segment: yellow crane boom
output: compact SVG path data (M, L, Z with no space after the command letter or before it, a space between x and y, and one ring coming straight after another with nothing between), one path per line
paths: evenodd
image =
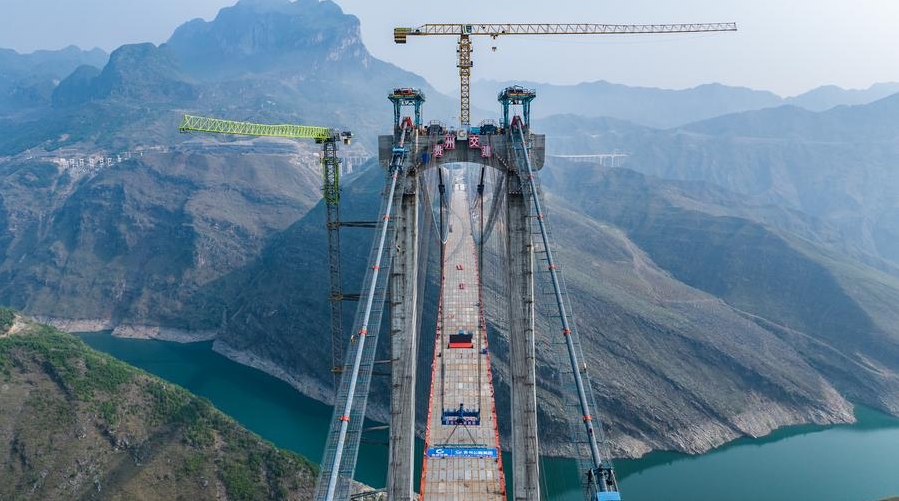
M473 64L471 58L472 47L470 36L488 36L495 38L501 35L598 35L687 33L733 31L737 30L736 23L696 23L674 24L596 24L584 23L562 24L537 23L475 24L423 24L417 27L398 27L394 29L394 41L398 44L405 44L409 36L447 35L458 36L458 64L460 79L460 121L463 127L470 125L470 77Z

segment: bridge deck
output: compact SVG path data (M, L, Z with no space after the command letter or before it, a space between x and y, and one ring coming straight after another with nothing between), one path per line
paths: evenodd
M483 327L479 279L477 271L476 252L471 230L468 195L460 181L454 181L450 208L449 227L443 271L443 284L441 295L442 330L436 337L426 445L421 487L423 499L436 501L505 500L505 485L500 452L486 334ZM470 348L466 340L468 332L472 334ZM475 422L474 412L478 412L479 424ZM459 414L460 407L466 411Z

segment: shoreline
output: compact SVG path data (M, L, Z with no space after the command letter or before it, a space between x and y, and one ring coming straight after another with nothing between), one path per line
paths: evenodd
M222 340L217 339L213 342L212 351L236 363L256 369L270 376L285 382L302 394L332 407L335 399L329 390L311 377L296 377L290 374L287 370L271 361L260 357L251 352L238 350L232 347Z
M703 428L697 428L687 435L671 436L665 440L675 448L658 447L660 442L650 437L637 438L628 436L616 436L617 447L613 456L617 459L637 460L654 453L674 453L692 456L702 455L733 444L741 439L762 440L784 429L805 426L827 427L854 424L855 420L853 405L847 402L848 406L837 415L822 413L820 409L790 409L780 408L778 413L759 413L761 409L738 416L734 416L732 421L739 421L742 426L752 429L752 434L733 428L733 422L717 421L708 421ZM248 351L236 349L218 337L219 332L214 330L197 331L136 324L124 324L114 325L109 319L64 319L44 317L33 317L37 321L48 324L67 332L87 332L110 331L114 337L188 343L213 341L212 351L236 363L253 368L288 384L303 395L332 406L334 401L333 390L316 379L308 376L295 376L282 366ZM561 444L544 448L543 455L558 458L570 457L571 448ZM386 423L388 417L387 410L369 403L368 418Z
M111 331L114 337L137 339L151 339L181 343L190 343L215 340L220 332L216 330L191 330L142 324L116 323L109 319L69 319L40 316L33 316L34 321L52 326L68 333Z

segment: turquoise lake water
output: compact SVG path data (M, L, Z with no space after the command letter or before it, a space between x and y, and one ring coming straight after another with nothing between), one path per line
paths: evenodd
M620 460L615 463L623 499L629 501L872 501L899 494L899 420L865 408L857 408L859 422L854 425L823 428L811 426L790 427L761 439L742 439L699 457L665 452L654 453L638 460ZM331 407L301 395L286 383L254 369L233 362L211 351L211 342L187 344L114 338L106 332L80 335L87 344L201 395L245 426L278 446L292 450L316 461L320 460L331 414ZM583 499L576 483L573 461L547 458L543 462L547 498L556 501L579 501ZM362 444L356 478L370 485L383 486L386 467L387 446L375 444Z

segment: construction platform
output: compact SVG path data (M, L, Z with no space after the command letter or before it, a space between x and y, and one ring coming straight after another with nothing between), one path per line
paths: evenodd
M436 336L425 450L421 487L422 499L440 501L506 500L505 482L497 428L490 361L481 300L476 251L471 229L468 194L460 174L453 174L448 233L443 264L438 331Z

